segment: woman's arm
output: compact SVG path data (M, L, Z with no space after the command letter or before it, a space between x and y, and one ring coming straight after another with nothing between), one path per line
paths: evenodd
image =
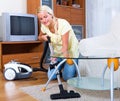
M69 31L67 32L63 35L62 36L62 52L65 57L68 57L69 55L68 50L69 38Z

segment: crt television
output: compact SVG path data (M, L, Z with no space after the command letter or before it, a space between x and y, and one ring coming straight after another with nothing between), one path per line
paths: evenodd
M30 14L16 13L12 13L4 12L0 17L0 41L33 41L37 40L38 32L38 25L37 16L35 15Z

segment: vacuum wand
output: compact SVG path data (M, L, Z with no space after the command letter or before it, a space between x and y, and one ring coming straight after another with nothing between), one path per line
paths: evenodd
M57 99L62 99L75 98L80 98L81 97L79 93L76 93L72 90L71 89L69 93L67 90L64 90L62 83L60 79L60 74L58 69L57 69L56 74L57 74L57 78L59 86L59 88L60 92L55 94L51 94L50 97L50 98L54 100ZM50 50L52 56L54 54L53 47L52 48L50 37L47 37ZM54 66L56 69L57 67L57 65Z

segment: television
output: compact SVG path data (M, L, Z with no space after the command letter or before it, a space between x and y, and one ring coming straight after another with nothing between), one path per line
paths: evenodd
M37 40L38 34L38 25L37 16L32 14L15 13L12 13L4 12L0 17L0 41L33 41Z

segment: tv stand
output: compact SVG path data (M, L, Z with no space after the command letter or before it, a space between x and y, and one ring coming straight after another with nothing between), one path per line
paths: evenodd
M0 71L3 71L4 69L4 64L10 62L12 60L14 60L20 62L25 63L33 67L33 68L40 67L39 62L40 64L40 60L43 52L43 46L42 42L38 41L21 41L23 42L19 41L21 42L0 42Z

